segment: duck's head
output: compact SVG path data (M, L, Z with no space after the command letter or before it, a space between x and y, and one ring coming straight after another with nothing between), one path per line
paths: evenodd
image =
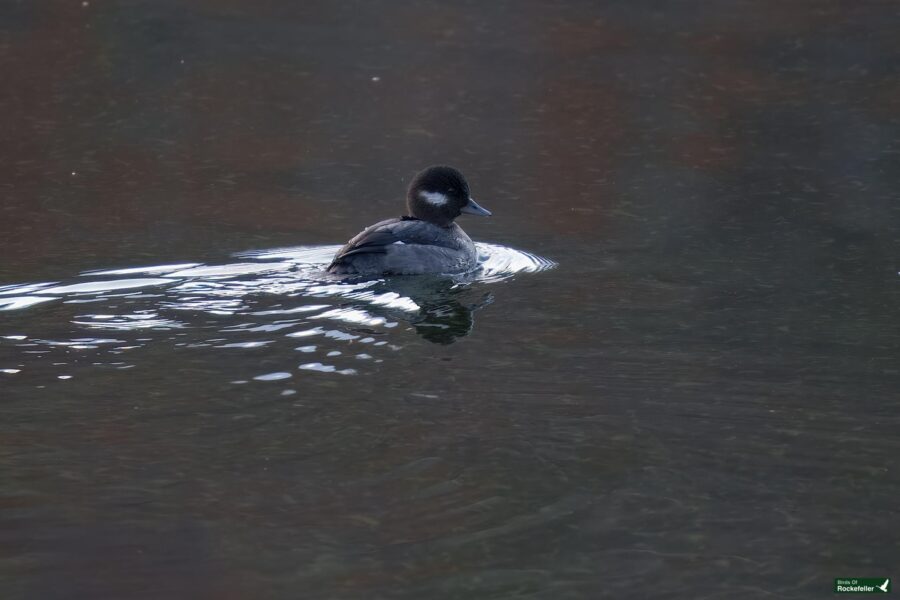
M483 216L490 216L491 212L478 205L470 195L469 187L463 175L457 169L447 166L432 166L418 173L411 182L407 195L407 206L410 216L447 228L461 213Z

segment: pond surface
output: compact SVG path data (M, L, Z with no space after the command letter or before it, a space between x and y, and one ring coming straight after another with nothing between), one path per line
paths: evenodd
M785 2L569 2L349 3L124 1L90 2L6 2L0 8L3 132L0 181L0 597L25 599L562 598L819 598L831 595L834 578L897 576L900 435L900 13L892 3ZM334 249L366 225L402 213L404 187L415 171L435 162L459 167L493 218L459 220L479 246L482 269L471 276L345 280L321 272Z

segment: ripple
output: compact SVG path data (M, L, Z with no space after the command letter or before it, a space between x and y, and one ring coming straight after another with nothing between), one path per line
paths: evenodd
M274 372L270 373L256 376L252 379L259 381L276 381L286 379L293 377L292 373L284 372Z
M61 295L87 293L95 293L126 289L130 289L169 284L173 283L172 279L150 278L145 279L131 279L102 281L53 287L40 290L40 294L55 295Z
M494 301L483 285L555 267L554 262L526 252L494 244L478 243L479 268L463 275L373 278L368 280L331 275L323 270L340 246L305 246L240 253L236 262L217 265L192 262L87 271L68 281L32 282L0 286L0 311L11 313L54 302L62 303L60 313L51 313L40 320L16 320L13 331L0 331L0 348L11 349L27 371L43 355L75 357L84 364L126 369L140 363L139 349L164 343L181 352L221 352L239 356L241 349L270 361L293 361L299 354L310 360L296 367L285 363L266 375L252 372L254 360L228 374L233 381L273 381L296 368L303 372L354 375L406 347L408 336L418 336L433 343L449 344L473 331L473 313ZM61 318L67 319L72 334L60 340ZM127 349L135 364L125 365L117 359ZM74 374L56 371L52 377L68 377ZM90 336L89 332L108 332L106 336ZM362 343L368 352L359 352Z
M171 277L186 278L218 278L233 277L241 275L267 273L285 270L291 268L291 264L287 263L237 263L233 264L216 266L198 266L188 269L176 271L170 274Z
M298 368L302 370L308 370L326 373L335 373L343 375L353 375L357 374L357 370L348 368L339 370L333 365L328 365L318 362L308 363L300 365Z
M180 264L161 265L155 266L126 268L110 270L96 270L83 272L80 276L97 276L120 275L134 275L139 274L152 275L163 275L183 270L202 265L202 263L178 263Z
M80 277L99 277L115 275L156 274L164 277L109 279L60 285L56 282L13 284L0 287L0 310L18 310L74 294L80 302L89 301L85 296L112 298L110 292L151 287L177 289L176 300L167 302L171 308L229 314L245 309L242 299L252 294L302 294L312 297L339 296L372 304L414 312L422 308L413 299L391 290L377 291L371 288L386 280L345 281L328 274L321 268L329 263L339 246L309 246L240 253L239 258L278 262L243 262L221 265L204 265L200 263L187 263L84 272ZM471 273L449 276L463 283L494 282L509 278L517 274L542 271L554 267L554 262L530 253L495 244L477 243L480 267ZM274 309L268 314L311 311L328 306L317 305ZM248 275L258 276L247 280Z
M473 281L491 282L509 278L519 273L528 273L539 272L553 268L558 264L553 261L528 252L501 245L481 242L475 242L479 258L479 269L475 271ZM241 258L251 258L259 260L284 260L296 265L328 265L341 246L337 245L305 246L268 250L243 252L236 255Z
M231 343L215 346L218 348L242 348L247 349L264 347L265 346L272 343L272 340L264 340L262 341L254 341Z
M82 315L73 319L71 323L94 329L101 329L113 331L130 331L152 329L166 330L183 328L184 324L174 320L160 317L155 313L143 314L94 314Z
M56 300L56 297L28 296L21 297L0 298L0 311L15 310L23 309L34 305L50 301Z
M75 338L75 339L63 341L55 340L44 340L36 339L33 341L49 346L65 346L78 349L96 348L100 345L107 344L118 344L125 343L125 340L101 338Z
M15 284L0 286L0 296L3 296L15 294L26 294L31 293L56 284L58 282L43 282L45 283L27 284Z
M308 337L316 335L324 334L326 332L320 327L313 327L315 328L289 333L287 337L298 338Z
M484 243L476 243L479 253L479 260L481 269L477 281L492 282L507 279L519 273L534 273L554 268L558 264L553 261L531 253L503 246Z
M384 317L374 316L364 310L351 308L338 308L314 316L314 318L321 319L333 319L355 324L362 324L372 326L385 326L389 327L395 325L387 322Z
M330 308L330 305L324 304L315 304L313 305L307 305L295 307L287 309L275 309L262 311L250 312L249 314L257 316L280 315L295 314L300 313L313 312L319 310Z

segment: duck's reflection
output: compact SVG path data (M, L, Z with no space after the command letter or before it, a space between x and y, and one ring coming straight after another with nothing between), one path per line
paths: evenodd
M446 302L422 307L420 319L413 322L415 331L425 339L433 343L448 345L469 334L473 330L474 324L473 312L493 302L493 296L487 292L479 303L465 304L454 298L449 298Z
M404 319L413 325L414 331L428 341L444 345L448 345L472 332L474 325L474 312L493 302L493 295L488 292L477 291L456 279L444 278L437 276L396 277L378 284L377 288L392 291L412 300L420 309L413 315L407 315Z

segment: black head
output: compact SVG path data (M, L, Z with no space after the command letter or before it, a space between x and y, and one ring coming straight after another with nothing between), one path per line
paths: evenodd
M407 195L407 207L411 216L446 228L462 213L489 216L490 212L480 206L471 198L468 184L460 172L452 167L444 166L432 166L418 173L410 184Z

